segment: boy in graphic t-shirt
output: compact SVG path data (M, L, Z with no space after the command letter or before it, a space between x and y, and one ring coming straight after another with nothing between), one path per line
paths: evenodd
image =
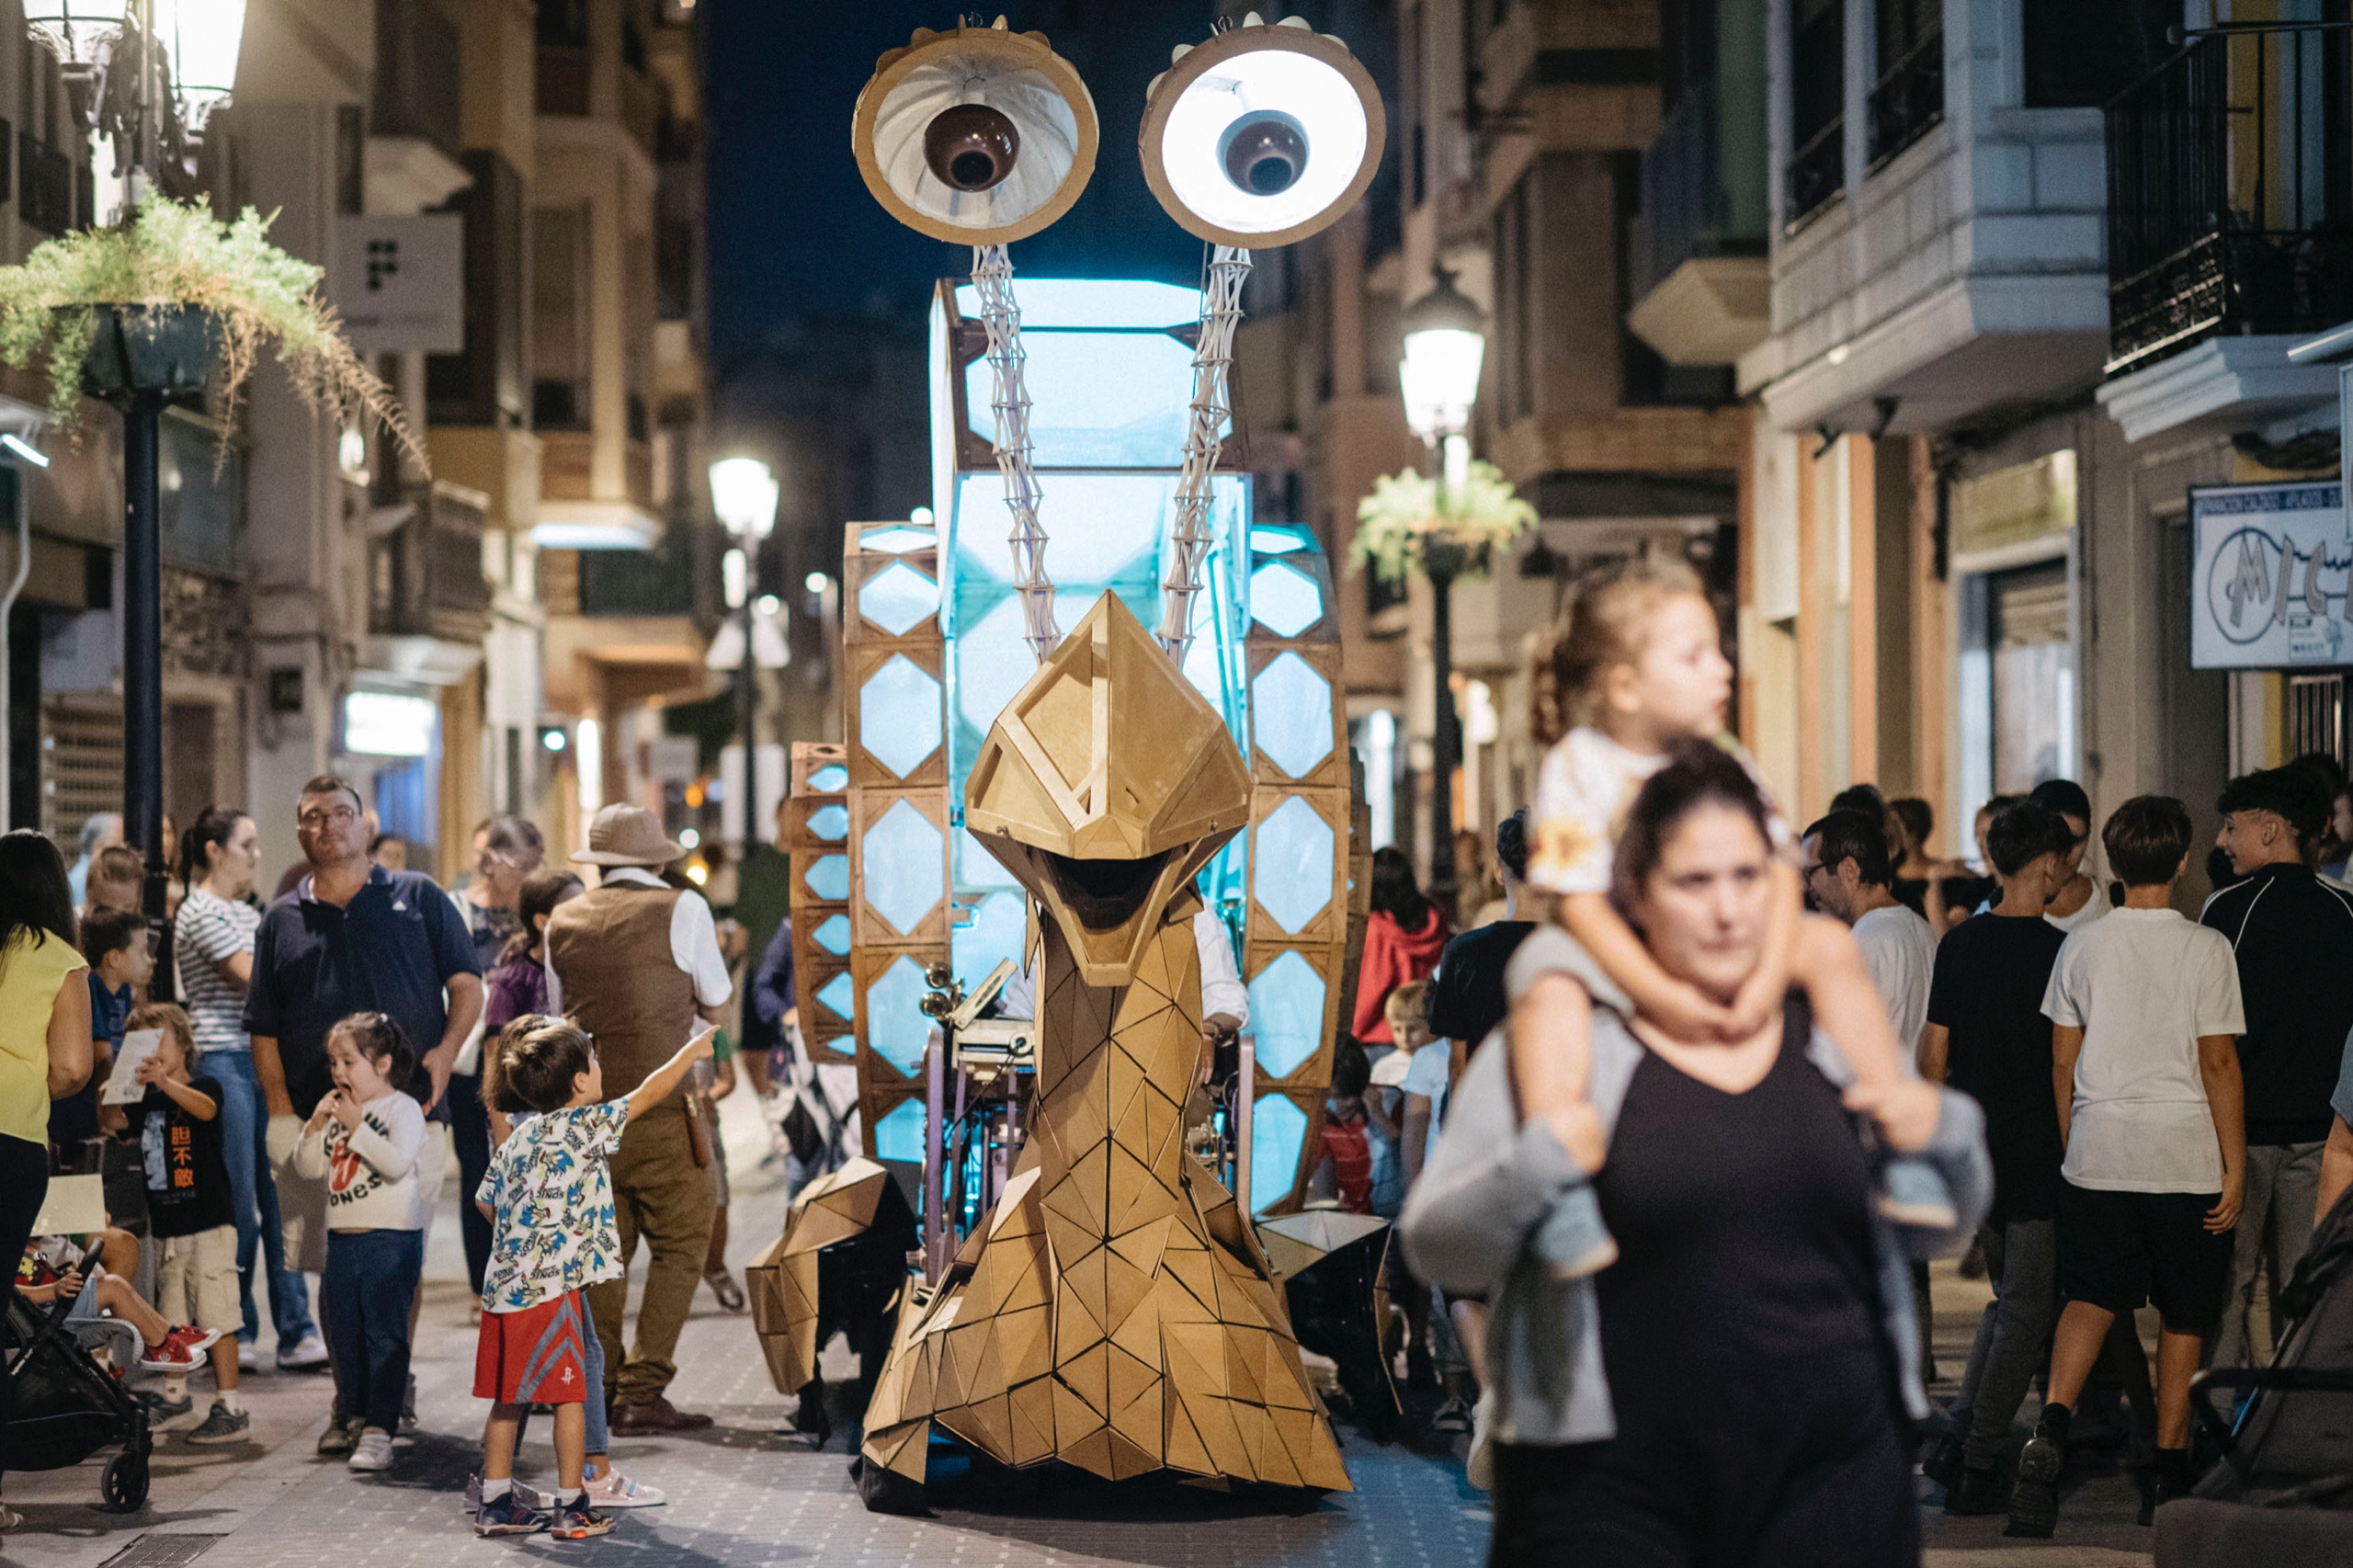
M2245 1028L2236 966L2227 939L2171 908L2172 890L2186 869L2193 828L2185 807L2172 798L2142 796L2120 805L2102 831L2109 867L2127 887L2124 906L2068 936L2052 972L2042 1008L2052 1021L2055 1101L2065 1153L2056 1204L2059 1292L2065 1304L2055 1330L2043 1415L2021 1457L2009 1510L2010 1534L2048 1537L2056 1525L2056 1489L2075 1403L2117 1315L2152 1302L2163 1319L2156 1371L2159 1500L2184 1494L2190 1484L2188 1384L2200 1367L2203 1338L2221 1320L2245 1178L2243 1096L2234 1039Z
M150 1231L162 1245L156 1305L169 1321L188 1323L219 1335L210 1346L217 1395L205 1421L187 1434L189 1441L201 1444L242 1441L251 1424L240 1397L236 1335L243 1317L233 1210L219 1117L222 1087L214 1077L192 1074L193 1040L187 1014L175 1005L151 1004L130 1014L127 1032L159 1031L157 1050L136 1072L147 1094L131 1111L131 1131L142 1152ZM166 1372L163 1408L186 1407L185 1373Z

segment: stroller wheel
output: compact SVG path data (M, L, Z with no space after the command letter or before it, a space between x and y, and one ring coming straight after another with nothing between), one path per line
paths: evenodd
M104 1505L109 1511L127 1514L140 1511L146 1504L150 1488L150 1471L147 1454L142 1450L131 1449L119 1453L106 1465L101 1480L101 1490Z

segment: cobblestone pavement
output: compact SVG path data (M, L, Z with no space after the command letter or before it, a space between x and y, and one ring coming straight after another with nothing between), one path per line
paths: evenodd
M669 1490L669 1506L625 1514L612 1537L584 1543L476 1540L466 1528L460 1494L475 1460L483 1406L470 1396L472 1350L452 1194L429 1254L417 1366L422 1435L382 1477L361 1479L312 1452L329 1397L324 1377L265 1372L246 1376L254 1441L224 1449L192 1449L167 1432L155 1450L153 1495L141 1515L113 1516L97 1507L98 1464L9 1476L6 1494L28 1525L0 1542L0 1562L28 1568L165 1567L205 1554L237 1568L310 1568L355 1555L372 1568L463 1568L529 1558L599 1557L619 1568L751 1568L755 1565L942 1564L959 1568L1131 1562L1159 1568L1305 1563L1344 1568L1422 1568L1483 1562L1490 1517L1485 1495L1468 1486L1455 1454L1379 1447L1344 1427L1344 1452L1357 1489L1299 1513L1179 1487L1053 1478L1007 1496L934 1473L935 1518L907 1519L867 1514L847 1475L850 1433L839 1430L823 1453L782 1431L790 1407L769 1389L746 1319L722 1312L705 1291L682 1344L676 1403L716 1416L714 1430L688 1438L622 1440L616 1454L626 1472ZM2149 1532L2133 1525L2134 1489L2112 1471L2094 1470L2075 1486L2054 1543L2004 1541L2000 1518L1946 1520L1934 1488L1921 1482L1931 1568L2129 1568L2149 1563ZM727 1104L735 1195L730 1250L737 1267L777 1233L783 1206L773 1171L752 1170L762 1138L748 1095ZM1938 1269L1937 1343L1941 1369L1957 1377L1984 1289ZM542 1430L527 1449L522 1474L546 1478L552 1467Z

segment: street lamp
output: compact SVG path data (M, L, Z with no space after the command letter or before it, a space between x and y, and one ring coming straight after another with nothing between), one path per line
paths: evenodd
M203 312L181 308L108 313L142 319L113 328L123 346L119 377L109 377L102 392L123 417L125 458L122 633L125 839L144 859L142 910L153 926L164 920L168 876L163 837L162 660L159 455L161 411L171 396L200 391L219 347L219 324ZM191 134L231 92L244 21L246 0L26 0L22 15L61 53L69 76L86 88L97 131L113 137L125 209L169 166L181 180L189 176Z
M1446 489L1462 484L1469 472L1468 426L1483 369L1486 318L1476 303L1455 289L1452 270L1434 267L1436 285L1402 312L1404 355L1398 369L1409 426L1423 438L1438 482L1439 515L1444 517ZM1458 754L1458 724L1451 686L1450 591L1454 579L1471 561L1469 548L1439 528L1422 541L1422 563L1433 589L1432 651L1434 712L1430 895L1452 918L1457 892L1451 785Z
M713 509L736 543L724 576L728 608L734 614L742 633L736 676L744 762L741 802L742 850L749 851L756 832L755 817L757 791L756 660L752 599L758 574L756 566L759 545L773 530L781 489L767 464L745 456L712 461L708 472Z

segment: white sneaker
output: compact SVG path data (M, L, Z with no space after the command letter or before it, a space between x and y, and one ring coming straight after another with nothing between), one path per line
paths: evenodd
M320 1335L315 1331L306 1335L290 1347L281 1344L277 1352L276 1364L280 1369L298 1370L313 1369L328 1363L328 1351Z
M1480 1491L1492 1492L1494 1485L1494 1458L1492 1436L1492 1393L1483 1387L1473 1409L1472 1439L1466 1457L1465 1473L1468 1483Z
M608 1465L606 1473L585 1483L586 1497L590 1506L600 1510L642 1508L662 1506L666 1500L665 1494L658 1487L633 1482Z
M356 1472L383 1471L389 1469L392 1460L392 1436L381 1428L369 1427L362 1431L347 1463L348 1469Z
M260 1353L256 1341L240 1339L238 1346L237 1357L240 1369L244 1371L258 1371L262 1365Z

